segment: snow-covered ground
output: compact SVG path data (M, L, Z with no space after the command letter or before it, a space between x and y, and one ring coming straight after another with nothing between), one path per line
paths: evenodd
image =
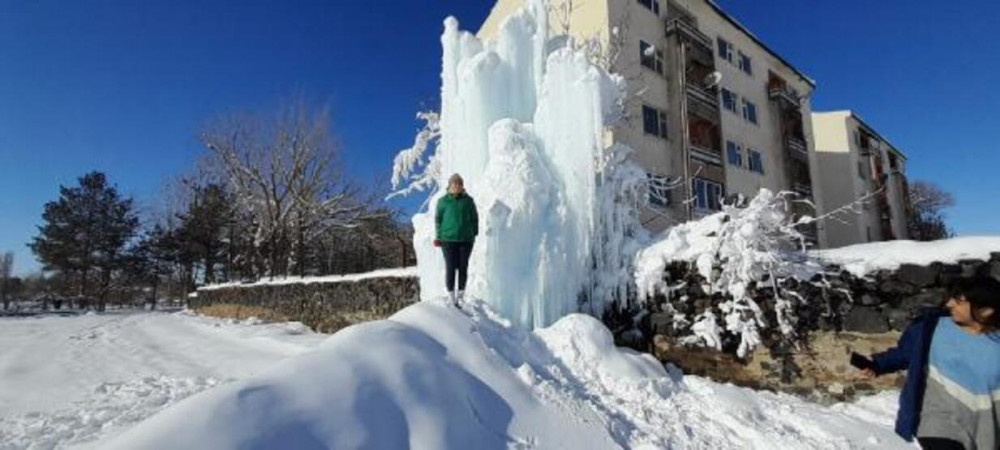
M216 284L200 287L199 290L215 290L236 287L252 287L282 285L299 284L354 282L376 278L405 278L416 277L418 274L416 267L409 267L405 268L385 269L363 273L343 275L337 275L306 277L296 277L278 278L270 279L266 278L252 283L233 282Z
M255 374L283 359L313 349L328 336L313 333L300 324L253 325L249 323L235 323L178 313L115 312L106 314L71 317L48 316L16 319L0 319L0 449L42 449L67 447L114 435L191 395L223 383Z
M896 270L903 264L928 265L935 262L952 263L967 259L974 260L990 260L991 253L1000 252L1000 236L969 236L929 242L901 241L893 241L862 244L814 252L818 257L826 262L840 265L846 270L857 276L863 276L879 270Z
M347 328L315 347L320 336L289 334L287 326L232 324L192 316L159 314L43 320L0 328L5 343L9 335L32 352L4 358L0 448L21 448L41 441L43 433L79 435L62 443L75 443L86 437L102 438L94 448L254 448L309 449L332 448L534 448L859 449L912 448L891 433L895 396L887 393L852 405L820 406L787 395L753 391L667 371L650 357L614 348L607 328L588 316L572 315L534 333L509 324L481 305L468 305L465 313L435 302L421 302L388 319ZM119 435L120 431L176 400L227 378L242 378L181 402ZM103 428L88 424L97 413L120 418L118 424ZM273 362L311 348L315 349L261 371ZM59 385L81 379L82 389ZM25 411L41 408L40 416L24 416ZM46 430L30 423L49 419ZM17 367L39 375L18 375ZM73 337L95 341L92 348ZM71 367L77 375L62 372L61 367ZM33 354L32 348L55 355Z

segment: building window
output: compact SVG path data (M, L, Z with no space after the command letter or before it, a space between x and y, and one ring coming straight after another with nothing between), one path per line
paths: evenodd
M756 172L762 175L764 174L764 167L762 154L752 149L748 149L748 162L749 170Z
M733 45L721 37L717 38L718 53L719 57L731 63L735 62L734 61L733 54Z
M728 160L729 164L735 167L743 167L743 158L742 151L741 147L737 144L731 141L727 141L726 143Z
M665 112L643 104L643 125L645 133L663 138L667 138L667 116Z
M861 179L867 180L867 174L865 161L859 159L858 164L858 174Z
M699 178L692 179L694 199L693 199L695 208L701 210L711 210L715 211L721 209L721 200L724 194L721 184Z
M721 92L723 107L728 110L734 113L737 113L737 108L736 95L731 91L727 89L723 88Z
M640 4L641 4L654 13L659 15L660 11L659 0L638 0Z
M662 75L664 74L664 62L663 52L652 45L643 41L640 41L640 60L642 65Z
M752 69L752 65L751 60L749 56L740 51L739 54L739 63L738 65L740 69L748 75L752 76L753 74Z
M755 104L743 98L742 101L743 109L742 107L743 118L749 122L754 124L758 124L757 117L757 110Z
M670 186L669 179L665 176L655 174L651 173L647 173L647 177L649 186L649 203L654 206L665 207L670 204Z

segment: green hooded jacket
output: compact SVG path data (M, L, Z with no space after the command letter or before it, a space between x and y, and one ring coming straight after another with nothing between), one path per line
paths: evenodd
M466 192L456 195L447 193L438 200L435 217L436 233L436 239L445 242L473 242L478 234L478 215L474 201Z

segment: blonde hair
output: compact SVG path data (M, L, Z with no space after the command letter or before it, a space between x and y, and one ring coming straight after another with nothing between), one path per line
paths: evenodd
M464 180L459 174L455 173L449 178L448 185L450 186L457 183L463 185L464 187Z

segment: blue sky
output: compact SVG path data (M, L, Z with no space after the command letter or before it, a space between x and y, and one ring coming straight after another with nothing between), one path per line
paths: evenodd
M329 104L348 170L361 182L386 181L394 152L412 141L416 110L435 106L439 88L439 35L445 15L455 15L466 28L476 29L493 4L488 0L305 1L255 0L235 1L95 0L86 2L0 0L0 250L14 249L20 274L38 268L25 245L35 233L44 203L57 197L59 184L70 184L85 171L103 170L143 207L154 203L164 179L188 169L201 152L194 137L200 124L218 114L241 109L265 109L294 95ZM955 194L959 205L949 213L950 222L960 234L1000 233L1000 177L995 175L1000 164L1000 91L992 86L1000 70L1000 4L990 0L938 3L896 0L827 2L794 0L751 1L723 0L721 4L783 56L819 82L813 101L815 110L852 108L909 155L910 179L931 179Z

